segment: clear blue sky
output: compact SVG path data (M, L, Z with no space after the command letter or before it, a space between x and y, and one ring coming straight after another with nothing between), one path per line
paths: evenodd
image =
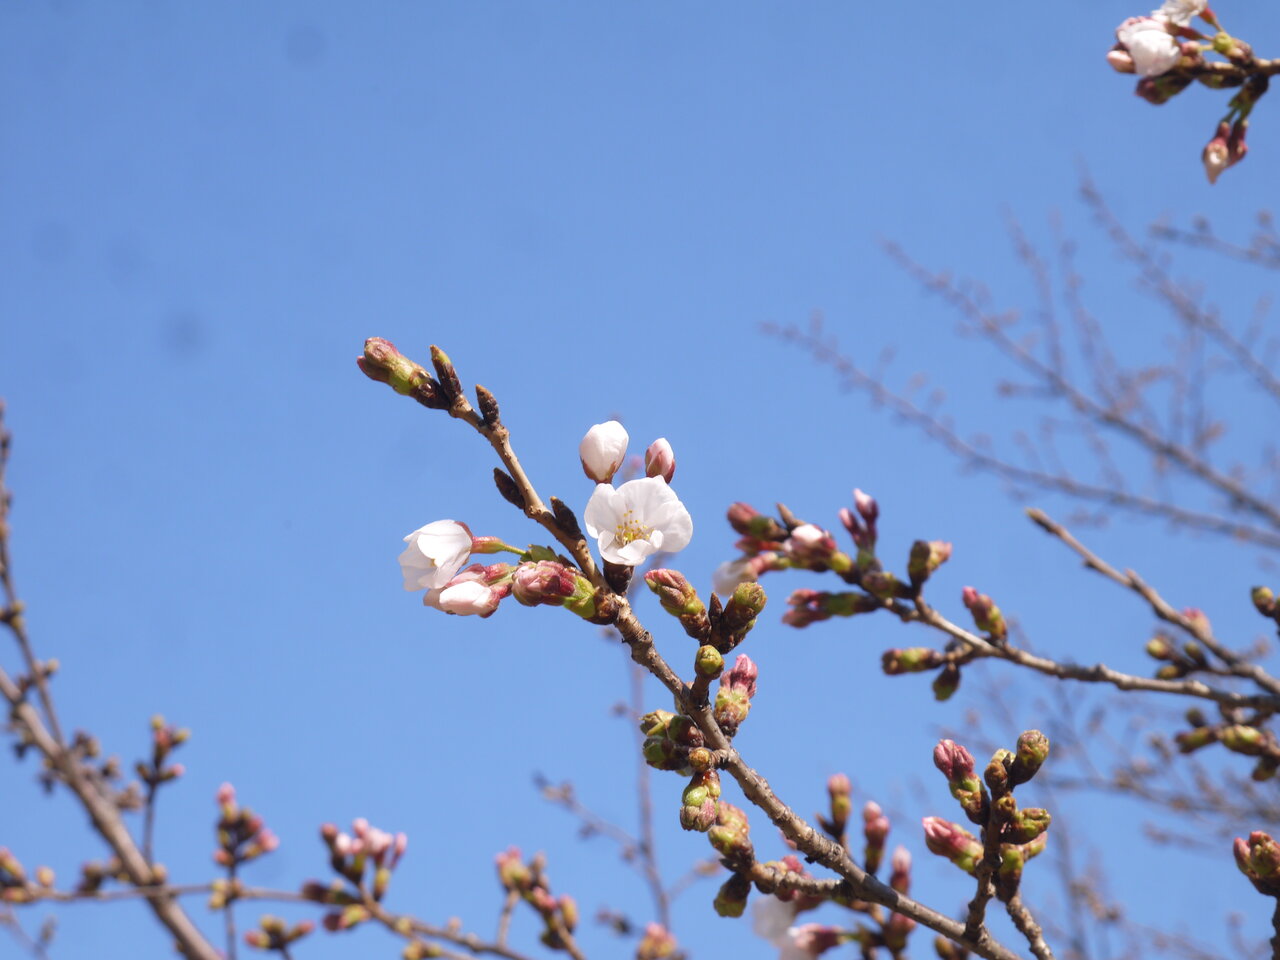
M395 557L408 530L445 516L522 543L534 533L490 488L491 456L475 436L363 379L352 362L365 336L382 335L422 359L433 342L451 352L463 378L495 390L534 481L580 508L589 494L575 448L588 425L618 415L641 447L665 434L680 458L675 484L695 519L695 539L676 564L701 584L732 551L725 505L779 500L830 526L855 485L880 496L887 552L925 536L957 545L936 589L957 614L960 586L974 582L1019 616L1040 649L1143 671L1148 615L1083 574L984 479L971 476L757 330L762 323L804 322L815 308L859 357L897 346L896 372L927 370L952 388L958 417L994 429L1020 415L994 398L990 363L879 249L894 238L925 263L977 276L1016 306L1031 290L1005 238L1006 209L1045 241L1052 210L1081 238L1096 309L1119 340L1141 348L1165 322L1120 272L1074 197L1082 162L1130 226L1207 211L1238 232L1273 197L1280 142L1270 102L1260 108L1247 161L1209 189L1198 161L1225 99L1198 88L1156 110L1103 63L1115 24L1142 4L555 3L28 3L0 6L1 387L13 432L15 571L39 650L65 664L55 686L65 717L129 761L143 754L152 712L193 728L185 778L162 795L158 850L177 880L210 879L215 787L230 779L283 839L282 850L248 869L247 880L286 887L326 871L317 825L362 816L412 839L389 903L437 922L454 914L487 935L499 908L491 856L509 844L548 852L555 889L576 894L588 918L604 905L645 916L643 888L604 841L579 842L573 821L534 796L531 774L574 779L583 802L631 827L632 730L609 711L627 690L622 653L565 613L505 607L490 621L443 617L402 591ZM797 577L780 581L748 652L761 664L761 692L738 745L800 812L818 809L829 773L847 770L859 800L879 799L917 859L916 892L944 911L961 907L971 884L924 852L918 818L954 809L928 759L940 726L962 727L980 684L937 706L922 679L882 677L879 652L926 639L885 619L793 632L776 623ZM1242 909L1250 936L1264 935L1267 909L1220 849L1215 857L1145 848L1136 807L1081 802L1060 814L1128 896L1135 920L1173 928L1205 915L1204 940L1225 945L1221 916ZM1246 642L1259 630L1242 592L1257 575L1256 557L1121 523L1098 542ZM42 797L30 763L0 771L0 842L71 882L81 859L103 853L66 796ZM164 957L168 942L139 906L67 909L54 957ZM743 923L714 917L709 882L679 901L675 932L699 958L771 955ZM677 778L655 776L662 863L671 878L710 848L676 828ZM1257 4L1220 5L1229 26L1268 54L1280 15ZM302 957L395 956L387 936L313 937ZM643 613L684 670L693 647L652 605ZM582 938L593 958L629 953L588 919ZM1052 870L1032 865L1027 898L1052 902ZM1040 722L1026 698L1006 737ZM758 849L779 856L760 817ZM219 920L194 901L192 913L212 931ZM1267 278L1223 270L1260 292Z

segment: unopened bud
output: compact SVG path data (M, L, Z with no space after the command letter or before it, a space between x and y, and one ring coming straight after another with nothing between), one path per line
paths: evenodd
M1228 749L1237 753L1253 756L1259 756L1267 752L1267 737L1262 731L1255 727L1242 724L1228 725L1219 731L1218 737L1221 743Z
M656 923L650 923L646 928L643 936L637 947L636 960L673 960L679 953L678 944L674 936L661 925Z
M1274 592L1270 588L1263 586L1253 587L1251 594L1251 599L1255 607L1262 616L1272 618L1276 616L1278 607Z
M670 443L664 438L660 438L652 443L646 450L644 459L646 476L650 477L661 476L668 484L672 480L676 467L674 453Z
M755 694L758 669L747 655L739 655L732 670L723 676L713 709L713 714L717 722L726 735L731 737L735 734L749 713L752 698Z
M1235 838L1233 850L1238 867L1254 884L1258 891L1266 895L1280 898L1280 847L1270 835L1261 831L1253 831L1247 842L1242 838Z
M773 518L760 513L752 505L742 502L734 502L727 511L727 518L732 528L741 535L762 541L775 542L783 540L787 535L787 531Z
M568 598L573 596L577 588L576 573L559 562L548 560L522 563L514 570L511 589L512 596L522 605L535 606L540 604L562 606Z
M749 835L750 831L748 819L744 811L731 804L720 802L717 809L715 823L707 832L708 840L721 856L731 861L750 862L754 856L753 846Z
M724 666L724 656L713 646L705 645L699 648L695 660L695 672L700 676L714 679L722 673Z
M932 852L947 859L961 869L970 874L974 874L978 863L982 859L983 847L976 837L958 825L937 817L925 817L922 821L925 833L926 846Z
M751 889L751 883L745 876L735 873L721 886L716 895L714 902L714 909L719 916L736 918L743 916Z
M707 832L716 821L718 801L721 791L719 774L714 770L696 773L682 793L682 804L680 812L680 821L683 829L691 831Z
M909 557L908 572L912 585L918 588L945 562L951 557L953 547L951 543L943 541L929 541L917 540L912 545Z
M944 662L944 655L939 651L925 647L900 649L896 648L885 651L882 655L882 669L886 675L897 675L927 671L936 668Z
M629 438L628 433L619 421L613 420L591 426L580 444L580 459L585 474L597 483L609 483L625 459Z
M961 681L961 670L957 662L951 661L944 665L935 678L931 686L936 700L942 702L948 700L959 688Z
M989 634L992 640L997 643L1003 642L1007 635L1007 626L1000 609L989 596L979 593L974 587L965 587L962 592L963 603L969 610L978 629Z
M1011 787L1027 782L1034 776L1048 757L1050 746L1048 738L1039 730L1030 730L1022 733L1018 739L1015 758L1009 768L1009 781Z
M720 619L719 630L725 636L738 643L753 627L758 616L763 610L768 600L764 589L758 582L744 581L737 585L723 611Z

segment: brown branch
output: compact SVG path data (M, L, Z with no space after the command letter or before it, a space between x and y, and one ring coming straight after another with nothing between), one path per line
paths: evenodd
M987 810L987 822L983 829L983 855L975 871L977 886L975 894L971 900L966 911L965 930L967 936L976 937L983 928L986 907L995 894L994 877L1001 862L1003 826L1006 821L999 813L999 809L993 803Z
M1192 510L1166 501L1131 493L1117 487L1088 483L1072 477L1016 465L979 448L959 435L949 425L891 389L838 352L833 342L823 338L821 325L816 320L808 334L793 326L779 328L766 325L765 331L802 347L818 362L828 364L846 386L867 392L875 403L881 405L956 456L967 466L993 474L1011 483L1027 485L1142 515L1165 519L1176 525L1259 545L1271 549L1280 549L1280 533L1215 514Z
M1016 928L1027 938L1031 951L1038 960L1054 960L1054 954L1044 939L1041 928L1023 902L1020 895L1015 893L1006 904L1007 911Z
M639 851L643 866L643 872L653 900L658 922L669 932L671 931L670 902L657 861L650 770L641 750L644 736L638 724L633 724L639 739L637 746L637 791L641 836ZM636 718L643 712L645 671L637 664L631 667L631 713Z
M1166 680L1136 676L1117 671L1100 663L1089 666L1059 662L1010 645L997 645L949 620L920 598L912 608L897 604L892 609L904 621L921 623L935 628L966 645L975 656L1004 660L1061 679L1110 684L1121 690L1141 690L1190 696L1213 701L1228 706L1247 707L1275 712L1280 710L1280 695L1243 694L1210 686L1198 680Z
M1137 593L1147 603L1158 618L1181 628L1192 636L1226 664L1231 674L1249 679L1271 694L1280 695L1280 681L1258 665L1247 662L1217 640L1208 624L1200 618L1191 618L1174 608L1133 570L1120 571L1104 561L1086 547L1065 528L1039 509L1027 509L1027 514L1034 523L1060 540L1082 558L1086 567Z
M60 903L100 902L105 903L154 897L173 899L184 896L206 896L215 890L213 883L179 885L159 885L92 891L58 890L35 887L29 888L30 904L45 901ZM402 936L403 932L395 924L407 925L414 934L451 943L464 948L474 955L489 955L511 960L530 960L527 956L511 949L501 940L491 943L483 940L474 934L464 933L449 927L441 927L401 915L394 915L379 906L380 916L375 914L377 919ZM295 891L255 887L242 887L235 893L238 900L321 905Z
M674 695L678 708L700 728L709 748L720 753L722 766L736 780L748 800L761 809L804 854L848 880L859 898L883 905L959 943L987 960L1016 960L1017 955L984 931L977 939L967 937L962 924L903 895L863 870L844 848L828 839L777 797L765 780L745 762L715 721L709 706L697 704L688 687L656 650L651 636L634 614L625 594L614 593L618 611L614 625L631 651L632 658L654 676ZM487 438L494 448L524 501L525 513L545 528L566 548L597 586L607 588L584 539L571 537L544 506L512 448L506 427L487 425L460 393L448 411Z
M25 662L40 696L48 724L27 700L20 687L0 668L0 693L11 706L10 716L26 741L43 755L52 774L66 784L86 811L95 830L113 850L130 882L137 886L149 886L154 881L151 865L139 849L122 819L120 809L88 773L79 760L66 746L58 727L52 699L43 680L43 671L34 656L20 611L21 606L14 592L9 557L8 490L3 480L10 437L0 421L0 580L9 614L2 619L19 643ZM189 960L218 960L218 953L173 898L163 894L152 894L146 898L153 913L175 938Z

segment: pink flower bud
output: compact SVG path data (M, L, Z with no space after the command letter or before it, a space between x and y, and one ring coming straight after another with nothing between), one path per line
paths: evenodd
M964 780L973 777L975 769L975 761L971 753L964 747L949 739L944 739L939 742L934 751L933 758L935 765L944 775L948 781Z
M1126 51L1119 49L1113 49L1107 53L1106 58L1107 62L1115 71L1120 73L1131 74L1135 73L1135 65L1132 57Z
M216 801L219 806L225 807L232 806L235 802L236 794L234 786L229 783L223 783L218 789L216 793Z
M742 692L749 698L754 696L756 692L756 683L759 671L757 665L745 654L740 654L735 662L734 666L725 677L723 683L733 690Z
M804 566L830 563L836 553L836 542L830 533L812 524L802 524L794 529L783 545L783 550L793 563Z
M576 578L573 572L557 561L543 561L522 563L516 568L512 582L512 596L523 605L563 605L565 599L573 595L576 589Z
M597 483L609 483L625 459L629 436L622 424L614 420L592 426L580 443L580 459L585 474Z
M664 438L658 438L646 450L644 459L646 476L652 477L660 476L669 483L673 478L676 466L674 453L670 443Z

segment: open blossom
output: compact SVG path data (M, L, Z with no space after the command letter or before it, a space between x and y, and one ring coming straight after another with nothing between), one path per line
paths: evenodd
M773 896L764 896L752 901L752 931L761 938L778 947L790 946L789 930L793 925L798 912L798 904L794 901L783 901Z
M1160 8L1151 14L1154 19L1171 23L1180 26L1188 26L1193 18L1201 14L1208 7L1207 0L1165 0Z
M1182 55L1180 45L1169 31L1166 21L1148 17L1135 17L1127 20L1117 28L1116 35L1119 42L1127 49L1133 60L1136 72L1141 76L1154 77L1165 73L1177 65Z
M653 553L679 551L689 544L692 536L692 520L687 510L662 477L647 477L626 482L616 489L603 482L597 486L584 511L584 521L588 534L597 539L601 556L606 561L627 566L636 566Z
M754 582L759 578L751 563L752 557L741 557L737 559L723 563L713 572L713 588L714 592L724 597L731 596L739 584L745 582Z
M839 945L840 941L839 931L833 927L815 923L811 923L789 928L786 932L786 939L781 945L779 960L810 960Z
M462 615L477 615L484 618L495 612L500 602L511 590L510 566L506 564L497 564L487 567L481 564L474 564L440 587L429 590L423 597L424 604L451 614Z
M620 422L613 420L592 426L580 443L580 458L585 474L598 483L609 483L625 458L629 437L627 432Z
M472 535L464 524L451 520L438 520L420 528L403 538L410 545L398 556L406 590L433 589L444 586L462 567L471 553Z

